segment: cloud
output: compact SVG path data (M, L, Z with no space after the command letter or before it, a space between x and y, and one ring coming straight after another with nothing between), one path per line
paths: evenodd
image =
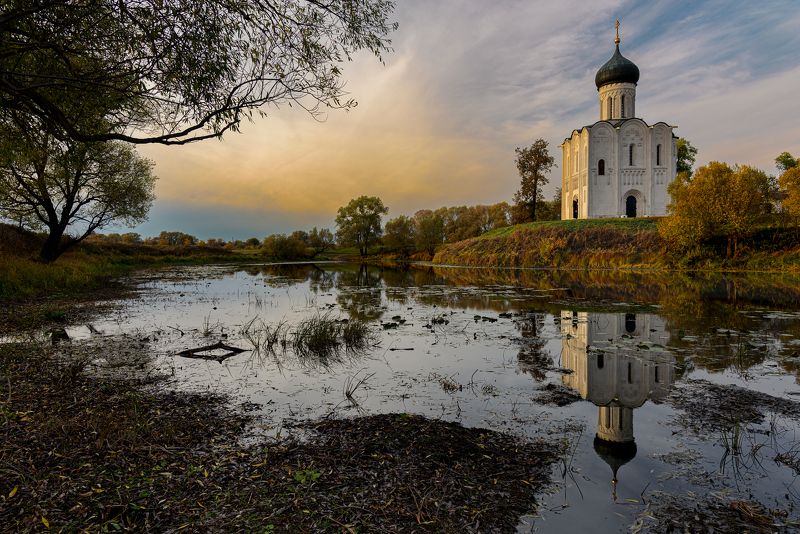
M650 123L662 120L679 126L677 133L690 139L700 150L700 162L714 159L754 164L772 172L772 159L783 150L800 151L796 113L790 113L800 81L800 13L790 0L735 4L719 1L634 2L617 0L548 2L461 0L406 0L397 3L400 30L394 35L394 53L385 57L385 66L363 53L343 68L348 90L360 105L350 112L332 111L325 122L316 122L296 108L271 111L269 117L244 126L242 134L184 147L145 147L140 150L157 162L159 200L147 228L176 227L179 213L185 230L202 236L247 237L332 222L337 208L360 194L379 195L396 215L427 207L495 202L510 199L518 183L513 161L515 147L526 145L543 136L560 162L559 144L573 129L596 121L599 113L593 74L613 53L613 20L621 18L622 52L640 67L642 75L637 91L637 113ZM550 195L560 183L560 169L555 168L546 192Z

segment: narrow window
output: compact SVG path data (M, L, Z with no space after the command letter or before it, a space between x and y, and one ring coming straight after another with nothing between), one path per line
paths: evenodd
M655 367L655 382L658 383L659 383L659 368L657 364Z
M661 144L658 144L656 148L656 162L657 166L660 166L661 164Z
M629 314L631 313L625 315L625 329L627 333L634 333L636 329L636 314Z
M632 364L629 362L628 361L627 368L627 380L629 384L632 384Z
M629 147L629 166L633 166L634 164L634 144L630 144Z
M603 354L599 354L598 356L597 354L597 365L598 369L602 369L604 366L604 356Z
M621 115L620 113L621 118L625 118L625 95L622 95L621 98Z
M600 159L598 163L598 175L605 175L605 163L604 159Z
M613 114L613 101L612 97L608 97L608 102L607 109L608 107L607 114L607 119L609 120L612 118Z

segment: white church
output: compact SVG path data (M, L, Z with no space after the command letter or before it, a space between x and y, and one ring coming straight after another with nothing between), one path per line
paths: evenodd
M583 219L587 218L665 216L669 197L667 186L676 176L677 151L674 127L662 121L649 125L636 115L636 87L640 76L638 67L620 53L619 21L617 21L616 49L611 59L598 70L595 79L599 97L600 121L575 130L562 144L562 219Z

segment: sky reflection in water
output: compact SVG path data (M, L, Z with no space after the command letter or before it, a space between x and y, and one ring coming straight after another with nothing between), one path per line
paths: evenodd
M669 398L675 387L697 387L697 380L739 385L779 397L798 399L797 372L800 359L800 280L782 277L658 277L602 272L592 274L419 267L400 270L337 264L182 268L140 275L142 294L91 326L104 336L134 336L158 355L152 368L175 374L178 388L226 392L261 406L267 435L293 432L286 424L296 419L403 411L565 442L564 458L554 473L557 482L535 517L521 518L521 530L618 532L628 529L653 491L750 494L768 507L793 508L800 499L793 469L774 460L779 453L797 451L797 421L777 416L712 431L674 407ZM244 353L220 362L175 357L176 352L220 341L249 349L239 330L254 317L270 325L285 322L288 328L312 314L368 321L381 344L367 354L345 354L334 362L302 361L290 354ZM348 379L372 375L356 393L357 407L344 400L343 387ZM561 406L544 402L563 390L579 394L582 400ZM98 337L88 326L71 329L71 336L91 342ZM396 328L384 329L383 324L399 320L405 321ZM730 452L733 435L737 441L736 455Z

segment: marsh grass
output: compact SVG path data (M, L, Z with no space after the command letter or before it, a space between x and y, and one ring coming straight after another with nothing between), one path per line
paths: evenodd
M285 320L271 325L256 317L244 324L239 331L241 338L251 346L250 350L257 356L274 356L278 360L285 359L290 350L301 364L308 367L327 367L333 364L342 363L351 357L364 353L377 344L377 339L366 323L356 320L341 322L327 314L317 314L302 320L292 328Z

